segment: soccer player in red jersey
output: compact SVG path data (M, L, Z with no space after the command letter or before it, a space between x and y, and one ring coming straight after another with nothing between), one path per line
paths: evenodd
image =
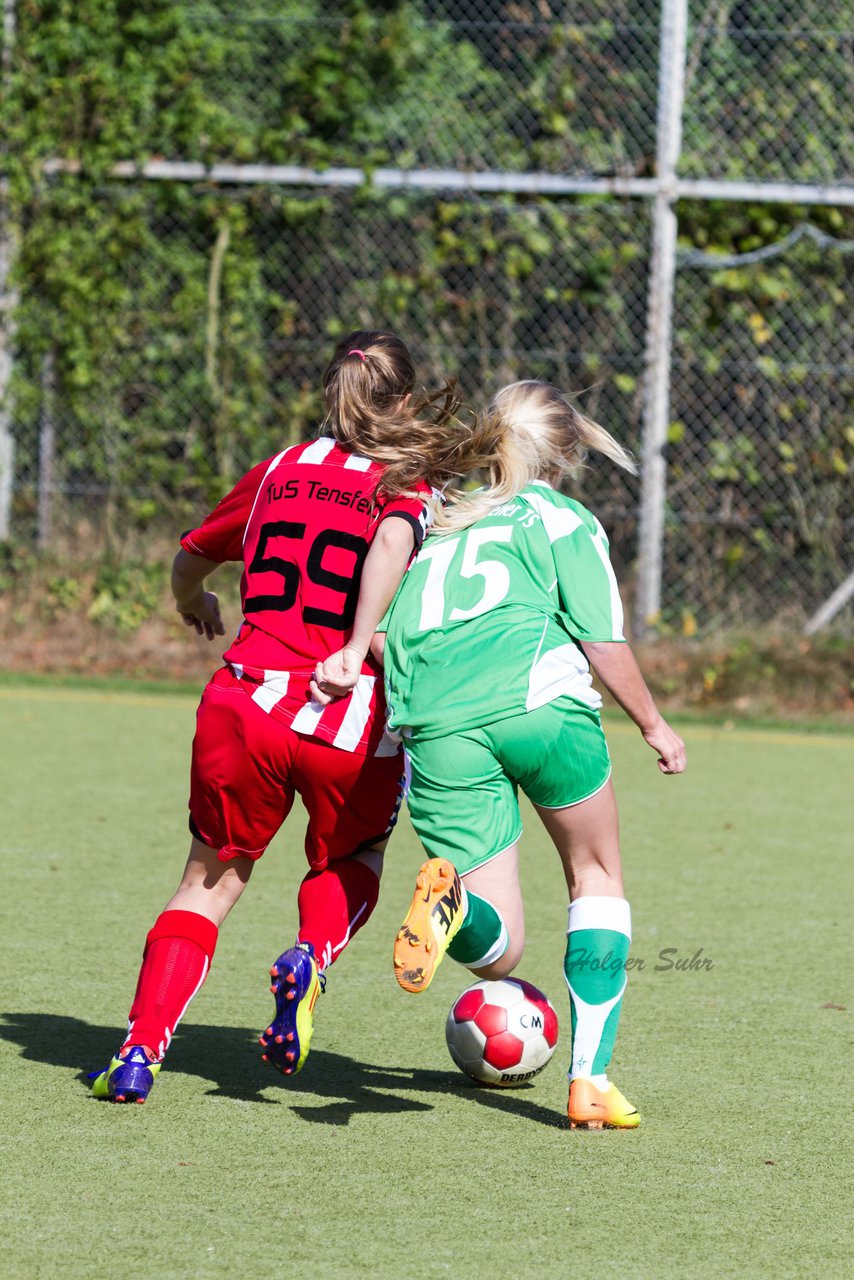
M190 801L191 850L180 884L148 934L126 1037L109 1067L94 1079L95 1095L121 1102L145 1102L178 1022L208 974L220 927L299 793L308 812L305 850L309 868L298 892L299 925L296 944L281 955L271 970L276 1015L261 1037L265 1058L287 1076L301 1069L309 1050L314 1003L325 986L325 972L369 918L377 902L384 850L402 799L402 750L386 734L382 672L369 651L370 640L428 526L432 489L472 468L471 435L454 416L458 403L451 385L414 403L414 368L406 345L389 333L357 331L338 344L322 380L329 433L284 450L250 470L198 527L184 534L173 566L172 588L185 623L210 640L224 633L216 595L204 589L205 580L223 561L243 562L241 593L244 622L200 700L192 755ZM356 681L346 696L329 703L314 681L319 662L343 648Z

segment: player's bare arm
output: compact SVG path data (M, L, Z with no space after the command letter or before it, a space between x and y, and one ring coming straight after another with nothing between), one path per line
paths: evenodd
M375 633L370 645L370 652L378 664L383 665L386 642L386 633L382 631Z
M177 609L187 626L194 627L198 635L205 635L209 641L226 633L220 614L218 599L215 593L204 590L204 581L219 566L219 562L201 556L190 554L182 548L177 553L172 565L171 586Z
M313 697L326 704L332 697L342 696L355 686L362 669L362 665L374 638L376 627L392 601L414 550L414 535L411 525L402 519L390 517L383 521L372 543L364 564L358 601L351 638L343 648L318 664L311 686Z
M593 670L603 685L639 728L647 744L659 754L658 766L663 774L681 773L686 767L686 754L684 742L667 723L661 715L645 682L631 648L624 642L588 642L582 646Z

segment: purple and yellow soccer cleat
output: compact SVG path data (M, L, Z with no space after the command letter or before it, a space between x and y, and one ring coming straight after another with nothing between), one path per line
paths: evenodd
M259 1042L266 1049L261 1058L289 1077L299 1071L307 1058L313 1029L313 1011L317 998L325 988L325 975L318 970L313 945L302 943L283 952L269 971L273 981L270 989L275 998L276 1012L272 1022L260 1037Z
M124 1057L114 1057L106 1070L96 1074L91 1089L95 1097L119 1103L145 1103L162 1063L150 1061L146 1050L141 1046L131 1046Z

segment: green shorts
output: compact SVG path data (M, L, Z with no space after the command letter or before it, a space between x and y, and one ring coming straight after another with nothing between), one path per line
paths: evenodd
M540 708L480 727L426 740L413 739L405 744L411 765L411 783L408 800L412 824L429 855L451 858L461 875L476 868L516 842L523 828L517 798L517 787L537 806L560 809L581 802L599 791L610 777L611 763L598 712L582 707L572 699L562 698Z

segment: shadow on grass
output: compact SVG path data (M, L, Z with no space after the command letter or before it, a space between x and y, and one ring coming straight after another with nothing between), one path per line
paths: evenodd
M444 1095L450 1092L472 1102L551 1127L566 1127L566 1120L522 1096L533 1086L507 1091L480 1088L456 1072L380 1066L319 1049L311 1052L309 1066L295 1078L284 1079L260 1060L256 1030L195 1024L177 1032L169 1051L169 1072L196 1076L212 1085L207 1095L267 1105L290 1103L290 1110L306 1122L343 1127L353 1115L433 1111L435 1103L408 1094ZM21 1047L23 1058L53 1067L77 1070L88 1089L88 1073L104 1067L115 1049L117 1029L93 1025L72 1017L27 1013L4 1013L0 1037ZM318 1104L317 1097L329 1100Z

